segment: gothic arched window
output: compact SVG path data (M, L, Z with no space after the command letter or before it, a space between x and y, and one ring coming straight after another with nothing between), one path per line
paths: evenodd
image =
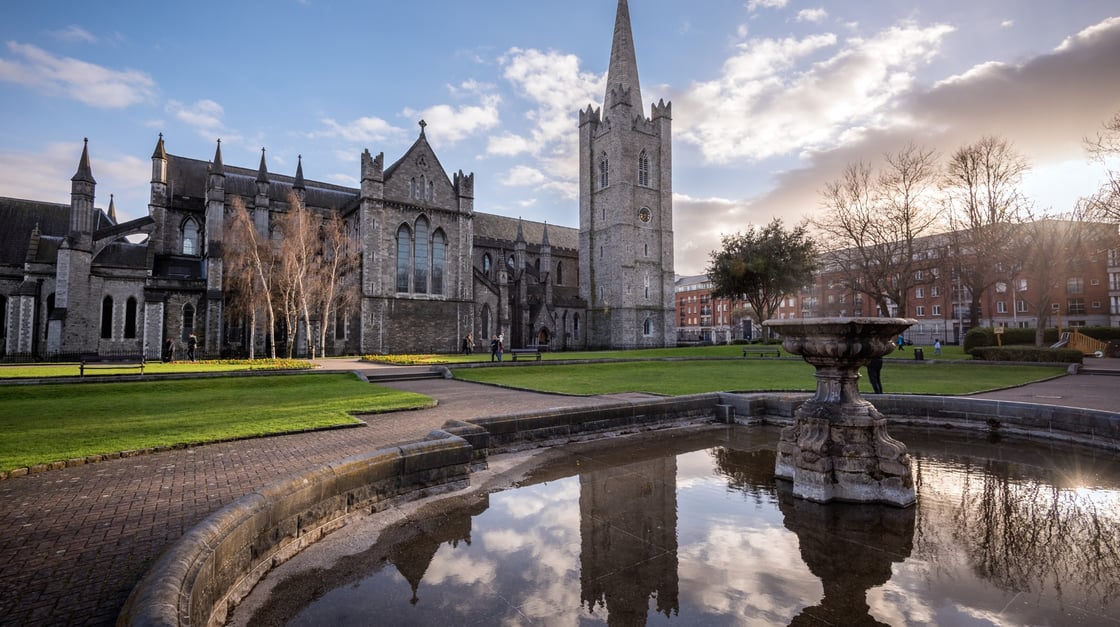
M638 186L647 187L650 185L650 162L647 154L643 149L638 158Z
M397 267L396 292L408 292L410 285L410 267L412 255L412 235L411 231L407 225L402 225L398 228L397 235Z
M485 253L482 260L483 269L483 273L487 278L491 278L492 263L492 259L489 253Z
M601 189L609 186L609 161L605 151L600 155L598 164L599 170L599 185Z
M193 332L194 325L195 311L194 307L189 303L184 305L182 312L182 340L187 341L189 337Z
M426 218L421 217L416 220L413 256L413 292L422 294L428 293L430 235L429 224Z
M556 285L562 285L563 274L562 271L562 263L558 261L556 268Z
M409 199L417 199L417 183L415 178L410 179L409 194Z
M199 227L197 223L194 219L189 218L183 223L182 230L182 249L181 251L183 255L196 256L200 254L199 237Z
M137 300L133 297L129 297L126 302L125 315L124 337L128 339L132 339L136 337L137 307Z
M432 239L431 293L435 295L443 295L444 291L444 270L446 254L446 238L442 230L437 229Z
M653 322L651 318L646 318L643 327L643 331L644 335L649 336L653 334Z
M100 337L103 339L112 339L113 315L113 300L111 296L105 296L102 303L101 322Z

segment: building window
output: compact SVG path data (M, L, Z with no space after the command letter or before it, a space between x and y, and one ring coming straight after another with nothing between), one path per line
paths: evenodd
M435 198L434 197L434 182L430 181L428 182L427 197L428 202L434 202Z
M427 180L425 175L421 175L419 181L416 198L419 200L424 200L426 197Z
M415 178L411 178L409 186L409 199L416 199L417 195L417 182Z
M345 313L341 310L336 309L335 314L334 326L335 328L335 340L344 340L346 337L346 320Z
M573 333L577 341L579 340L580 332L580 319L579 314L573 314Z
M187 341L193 332L194 325L195 311L194 307L189 303L184 306L182 312L182 330L181 337L182 341Z
M416 220L413 247L413 292L423 294L428 293L430 238L428 221L423 216Z
M126 302L125 317L124 337L128 339L132 339L136 338L137 304L135 297L129 297Z
M112 339L113 315L113 300L111 296L105 296L102 303L101 322L100 337L103 339Z
M1005 293L1008 288L1007 284L1004 282L997 282L995 285L995 291L998 293Z
M1019 279L1018 291L1022 292L1028 290L1028 283L1027 279L1023 278L1024 279Z
M1101 282L1100 283L1100 279L1094 278L1095 279L1091 279L1090 284L1092 286L1099 286Z
M1080 294L1084 293L1084 282L1082 278L1076 277L1067 279L1067 286L1066 290L1068 294Z
M1060 309L1060 303L1054 302L1052 303L1051 304L1051 310L1054 312L1058 312Z
M1017 312L1022 313L1027 312L1027 302L1023 300L1018 300L1016 306Z
M941 294L940 288L936 286L932 286L930 292L931 297L935 298L940 296Z
M600 156L598 164L599 170L599 182L600 190L609 186L609 159L604 151Z
M648 272L644 278L644 296L647 300L650 296L650 278Z
M412 250L411 231L407 225L402 225L398 228L397 235L397 270L396 291L400 293L409 292L410 282L410 276L409 272L412 255Z
M189 218L183 223L182 230L182 255L196 256L200 254L199 243L199 227L196 221Z
M638 158L638 185L644 187L649 187L650 183L650 165L649 158L646 152L643 149Z
M932 305L931 310L931 315L934 316L940 316L941 314L941 306L939 305Z
M1084 299L1080 298L1072 298L1067 300L1068 314L1073 315L1083 315L1086 311Z
M924 289L921 287L917 287L919 288L915 288L915 298L920 299L924 298Z
M653 333L653 323L651 318L646 318L644 322L643 328L643 332L645 336L651 336Z
M1002 314L1006 314L1007 310L1006 301L996 301L996 312Z
M432 244L432 268L431 272L432 282L432 293L435 295L443 295L444 291L444 274L446 243L446 239L442 231L437 229L433 237Z
M1092 308L1095 309L1099 309L1103 306L1102 305L1101 301L1092 301Z
M916 306L916 315L919 317L924 317L925 315L925 308L926 307L918 305L920 306Z
M558 261L556 268L556 274L555 285L563 285L563 280L562 263Z
M487 278L491 278L492 263L492 259L488 252L483 257L482 261L483 269L483 273Z

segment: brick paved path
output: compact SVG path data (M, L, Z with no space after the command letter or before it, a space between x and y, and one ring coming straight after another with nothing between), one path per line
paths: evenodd
M391 384L397 388L426 394L440 400L437 408L371 416L367 427L231 442L115 460L0 481L0 625L112 625L133 586L164 550L210 513L245 494L298 471L396 443L420 439L452 418L461 419L556 407L595 404L602 399L568 397L512 391L449 380L426 380ZM349 367L336 361L333 367Z

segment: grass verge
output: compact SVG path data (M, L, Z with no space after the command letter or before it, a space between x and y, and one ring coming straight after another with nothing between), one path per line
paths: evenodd
M149 361L145 364L144 375L214 372L311 369L316 366L310 361L294 359L261 359L259 360L213 360L193 362L179 361L169 363L157 361ZM66 363L50 364L38 363L36 364L8 364L0 365L0 378L37 378L78 377L80 373L79 363ZM108 367L87 368L85 376L89 378L108 375L139 375L140 371L137 367L112 368Z
M645 392L672 396L717 391L811 391L815 389L814 368L801 360L751 360L729 361L696 360L692 361L652 361L591 364L485 368L453 369L454 376L460 379L539 391L586 395L632 392ZM935 364L892 364L888 359L882 374L885 392L893 393L960 395L1024 384L1065 374L1064 368L1047 366L983 365L941 363ZM860 382L861 391L870 393L871 389L865 375Z
M359 422L352 414L381 412L432 406L431 398L366 383L349 373L240 378L219 378L129 383L96 383L1 387L0 396L0 471L71 459L138 449L220 441L353 424Z

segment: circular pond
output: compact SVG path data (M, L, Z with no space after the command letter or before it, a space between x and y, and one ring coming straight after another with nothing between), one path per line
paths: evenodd
M568 446L548 452L548 459L506 489L451 499L424 507L377 534L361 535L361 523L345 528L274 571L232 615L233 624L348 625L819 625L1116 625L1120 610L1120 460L1101 451L1020 440L993 442L963 434L892 427L892 433L910 447L918 499L913 508L835 503L820 505L793 498L787 482L774 480L776 428L721 427Z

